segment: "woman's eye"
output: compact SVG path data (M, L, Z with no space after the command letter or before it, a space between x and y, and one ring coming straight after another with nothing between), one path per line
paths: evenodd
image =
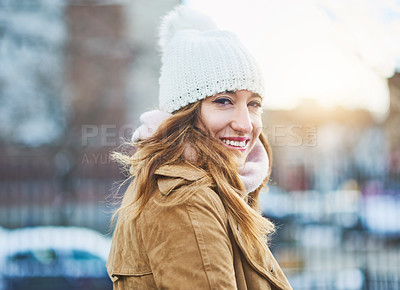
M257 101L253 101L249 103L249 105L254 107L261 108L262 106L261 102Z
M226 98L219 98L211 102L221 104L223 105L232 104L232 101L230 99Z

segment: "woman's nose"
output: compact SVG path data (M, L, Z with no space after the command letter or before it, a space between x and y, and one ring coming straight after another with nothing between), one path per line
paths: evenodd
M245 133L250 133L253 129L252 123L251 121L249 112L247 106L243 107L241 107L236 110L234 115L232 119L231 125L232 129L238 132Z

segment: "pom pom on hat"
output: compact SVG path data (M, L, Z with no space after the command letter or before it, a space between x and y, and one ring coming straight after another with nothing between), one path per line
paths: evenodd
M179 31L188 30L205 31L217 29L215 22L209 17L185 6L180 5L163 17L161 23L159 30L159 39L158 44L162 52L166 47L170 41Z

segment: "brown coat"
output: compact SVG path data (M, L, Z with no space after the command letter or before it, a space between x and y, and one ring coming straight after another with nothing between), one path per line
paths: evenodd
M269 250L266 257L260 257L253 259L245 255L242 248L237 227L229 225L226 212L220 198L210 187L210 179L205 172L187 165L165 166L155 172L159 175L158 184L158 190L152 197L136 220L132 224L129 231L123 231L122 227L116 226L109 258L107 264L108 272L114 284L114 289L237 289L292 289L284 274ZM189 182L199 184L197 191L181 202L176 202L177 193L185 193L185 187Z

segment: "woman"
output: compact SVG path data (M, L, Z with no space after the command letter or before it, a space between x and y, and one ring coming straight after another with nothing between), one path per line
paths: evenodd
M160 45L162 49L162 64L160 80L160 111L147 112L141 116L142 125L133 135L137 151L133 156L116 154L116 158L129 168L131 177L129 186L117 211L118 217L107 267L115 289L291 289L290 285L267 246L267 238L274 230L273 224L261 216L257 209L258 193L269 177L271 160L270 148L261 130L262 82L259 70L254 60L236 37L230 32L218 30L209 18L180 5L166 16L160 30Z

